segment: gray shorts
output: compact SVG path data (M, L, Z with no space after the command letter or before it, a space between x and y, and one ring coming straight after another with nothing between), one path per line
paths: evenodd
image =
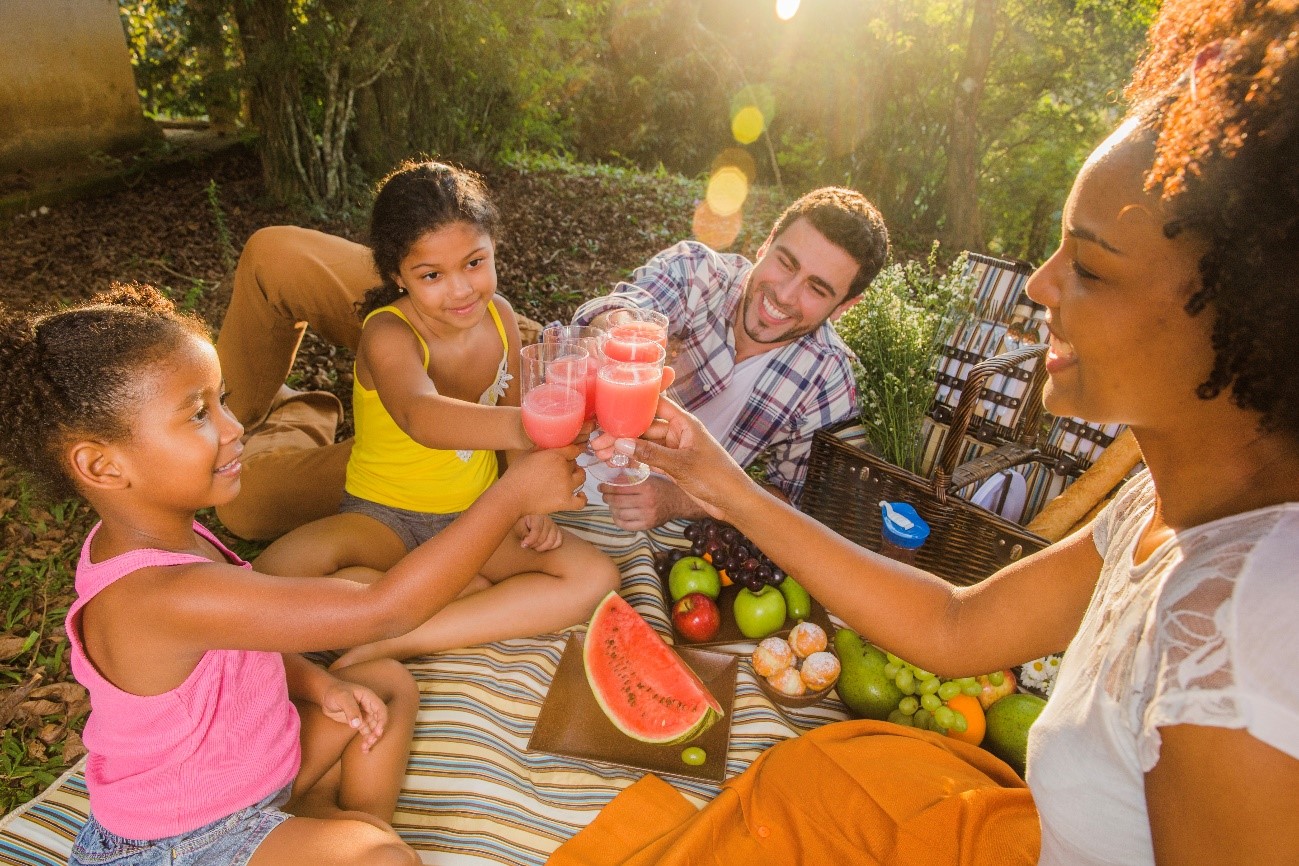
M291 785L270 795L260 802L185 834L152 841L131 840L115 835L99 824L92 814L75 839L68 866L99 866L104 863L113 866L246 866L258 847L275 828L292 816L278 808L289 800Z
M340 507L340 513L354 513L368 516L378 521L395 533L409 552L448 527L462 512L441 514L413 511L376 503L345 492Z

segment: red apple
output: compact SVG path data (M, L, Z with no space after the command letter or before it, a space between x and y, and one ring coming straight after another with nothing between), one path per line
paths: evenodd
M705 594L695 592L685 595L672 606L672 623L677 632L688 641L693 642L707 641L715 637L720 628L720 614L717 604Z
M976 678L981 687L981 692L978 696L979 703L985 710L1002 697L1015 693L1017 684L1015 675L1010 669L1001 671L1002 681L1000 685L995 685L989 680L990 675L981 675Z

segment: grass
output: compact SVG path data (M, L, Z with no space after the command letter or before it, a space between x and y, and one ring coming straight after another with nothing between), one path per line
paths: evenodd
M3 581L0 585L0 684L0 720L3 724L0 751L0 811L7 811L36 795L84 753L79 734L89 709L84 690L72 680L67 658L68 646L62 623L74 598L73 576L79 543L93 520L87 507L73 500L45 504L31 487L15 478L12 472L0 465L0 537L3 541Z

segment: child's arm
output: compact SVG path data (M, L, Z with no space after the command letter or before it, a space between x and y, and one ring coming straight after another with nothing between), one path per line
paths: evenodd
M584 473L573 464L577 447L544 450L524 457L445 530L417 548L370 585L339 578L276 577L217 563L142 569L118 582L124 592L96 598L119 606L105 610L102 622L114 630L113 644L141 663L158 653L172 658L193 656L214 648L301 652L356 645L401 635L426 621L464 590L518 521L525 515L583 508L586 498L579 492Z
M401 429L417 442L433 449L528 450L533 446L523 428L517 402L512 406L488 406L440 394L422 364L422 350L414 334L404 322L392 315L379 315L371 319L363 329L358 352L386 410ZM517 351L512 359L517 374ZM492 362L492 370L496 370L497 356Z
M387 718L387 705L372 690L360 684L342 680L296 653L283 653L289 695L292 699L309 702L318 705L326 717L357 730L361 735L361 750L366 753L382 737Z

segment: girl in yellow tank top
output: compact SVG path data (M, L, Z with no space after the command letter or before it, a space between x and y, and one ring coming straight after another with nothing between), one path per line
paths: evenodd
M369 582L417 545L446 527L497 479L498 455L534 448L524 431L519 410L519 329L510 304L496 293L495 238L499 217L479 176L438 162L407 162L381 182L372 213L370 235L376 269L383 281L357 305L364 322L354 368L355 441L348 466L345 498L340 513L296 529L271 545L256 562L257 569L273 573L335 575ZM476 581L423 626L403 636L351 649L334 664L336 668L379 657L401 658L505 638L553 631L585 620L599 600L621 580L615 564L592 545L560 529L544 514L524 517L488 561Z

